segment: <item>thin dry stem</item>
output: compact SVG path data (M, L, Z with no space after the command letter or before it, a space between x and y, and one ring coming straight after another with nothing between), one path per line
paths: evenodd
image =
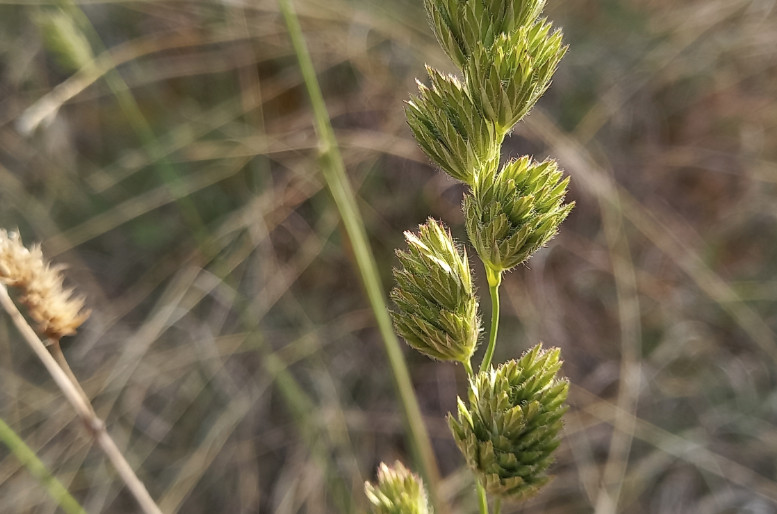
M59 366L66 374L89 407L91 408L91 404L89 399L69 365L62 351L59 340L50 339L46 345L50 353L54 358Z
M621 328L621 373L617 404L619 408L615 423L607 460L603 473L601 486L597 497L595 514L616 514L618 508L633 440L635 425L634 421L639 396L641 340L640 308L635 274L622 217L622 209L617 197L608 199L599 196L599 201L612 260L613 272L615 277Z
M104 422L97 417L90 405L84 398L68 376L49 352L44 344L27 322L11 299L5 286L0 283L0 303L10 316L22 336L44 365L68 401L74 408L88 430L95 439L100 447L112 463L126 485L135 497L145 514L163 514L138 478L106 430Z

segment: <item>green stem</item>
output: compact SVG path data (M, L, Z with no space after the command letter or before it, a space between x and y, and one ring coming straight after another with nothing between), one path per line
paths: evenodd
M493 356L496 343L498 328L500 307L499 300L499 287L501 283L502 272L493 270L489 266L485 266L489 287L489 291L492 303L491 322L491 326L489 336L489 341L487 349L480 367L480 371L487 370L491 363Z
M57 503L62 510L68 514L87 514L82 506L74 499L63 485L51 474L46 466L13 430L0 418L0 439L16 457L20 462L46 489L48 493Z
M494 505L494 513L492 514L500 514L501 506L501 500L498 496L495 500Z
M365 227L357 206L355 195L348 181L344 165L315 72L298 19L290 0L277 0L284 17L310 99L314 113L323 175L342 218L343 223L351 243L358 268L384 343L402 406L417 466L427 482L434 510L440 513L446 512L437 497L439 474L428 433L426 429L399 342L393 330L373 254L368 244Z
M462 362L469 378L473 377L474 374L473 371L470 360L469 359L467 360Z
M480 480L477 480L477 488L479 508L479 514L488 514L488 510L487 497L485 489L482 484Z

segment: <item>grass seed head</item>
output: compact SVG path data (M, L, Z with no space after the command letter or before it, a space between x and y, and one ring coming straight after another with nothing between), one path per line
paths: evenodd
M398 308L392 315L397 332L415 349L434 359L468 362L475 349L481 329L478 313L478 300L474 293L470 268L466 253L458 249L449 232L442 224L430 218L428 222L420 226L418 234L406 232L408 250L396 252L403 268L394 270L397 285L390 294Z
M479 110L486 118L495 123L500 134L505 134L527 114L547 89L559 63L568 48L562 44L562 35L560 31L551 31L552 25L542 19L533 24L519 27L516 31L510 34L502 34L489 45L479 45L464 70L468 90Z
M453 435L469 466L484 486L488 493L509 501L521 501L535 495L539 489L551 479L545 472L553 460L553 452L559 445L558 433L562 427L562 415L567 409L565 403L568 391L568 382L555 376L561 365L558 349L544 350L540 343L517 360L512 360L500 365L495 369L482 370L470 382L468 409L459 398L458 421L449 415L449 422Z
M465 196L464 207L467 230L470 240L484 263L496 272L508 270L525 261L557 234L559 225L565 220L575 203L563 204L569 178L564 179L554 160L537 162L526 156L507 163L498 174L479 176L472 193Z
M374 485L369 482L365 482L365 493L372 504L372 514L431 514L432 510L428 503L422 480L397 461L392 468L381 462L378 472L378 484Z
M532 24L541 14L546 0L426 0L425 5L431 26L442 48L459 68L464 68L479 45L490 46L496 38L503 34L511 34L519 27Z
M83 309L84 298L72 298L72 290L63 288L62 266L53 266L44 260L40 245L34 245L29 249L24 246L18 233L0 229L0 282L6 285L20 290L20 300L26 307L31 318L36 322L38 331L50 338L58 340L64 336L73 335L81 324L88 318L90 312Z
M452 177L469 185L473 185L475 172L485 167L494 167L498 164L500 140L497 135L495 124L481 115L466 90L466 86L456 78L450 75L445 75L427 66L431 84L430 89L419 83L419 95L406 104L406 114L408 123L418 143L431 160Z

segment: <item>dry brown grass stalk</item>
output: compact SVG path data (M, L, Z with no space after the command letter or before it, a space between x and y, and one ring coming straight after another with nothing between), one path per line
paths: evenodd
M61 267L52 266L44 260L39 246L34 246L31 251L24 247L18 234L0 230L0 304L9 315L26 342L42 362L67 400L73 407L86 428L112 463L124 482L135 497L145 514L162 514L160 510L106 430L104 422L98 418L92 407L66 363L59 348L59 338L65 335L73 335L89 314L83 308L83 299L71 299L72 291L62 289ZM18 309L8 293L6 285L22 290L21 302L27 306L30 315L39 325L40 330L51 337L56 351L64 365L55 359Z

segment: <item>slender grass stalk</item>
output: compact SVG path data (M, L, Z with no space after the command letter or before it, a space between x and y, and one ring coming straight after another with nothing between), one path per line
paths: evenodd
M67 514L86 514L86 512L76 499L72 497L65 487L54 477L43 462L36 455L2 418L0 418L0 439L9 449L20 462L44 487L60 508Z
M70 379L74 386L81 395L87 405L91 407L89 399L69 365L61 348L60 341L55 339L50 338L47 342L47 348L58 364L65 373Z
M476 476L479 513L482 514L488 514L488 510L487 497L485 489L480 480Z
M44 365L67 400L71 404L89 432L112 463L129 490L135 497L142 510L146 514L162 514L160 510L117 446L106 430L104 422L97 417L92 408L54 358L11 300L5 285L0 284L0 304L10 316L19 331L25 340Z
M439 481L439 473L429 438L413 388L399 342L393 330L373 254L368 244L365 227L357 206L355 195L348 181L344 165L331 124L328 113L298 19L290 0L277 0L284 17L306 86L314 113L323 175L339 211L352 246L360 274L383 340L403 410L411 444L417 465L429 488L431 502L436 512L444 512L437 496L437 485Z
M473 368L472 368L470 360L467 360L462 363L464 365L468 378L472 378L474 373L473 372Z
M480 371L486 371L491 364L495 348L497 337L500 310L499 289L501 282L502 272L495 271L486 264L485 268L489 286L489 290L492 306L491 319L491 323L489 335L489 342L480 367Z

